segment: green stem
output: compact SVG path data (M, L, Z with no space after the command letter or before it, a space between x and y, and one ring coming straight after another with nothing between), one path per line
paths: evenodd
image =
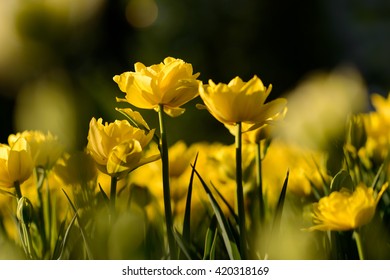
M264 222L265 213L265 209L263 193L262 171L262 167L261 148L261 142L256 143L256 162L257 170L256 168L257 176L257 181L259 200L259 216L260 226L262 226Z
M19 200L22 196L20 185L19 181L15 181L14 183L15 193L16 191L17 200Z
M360 261L361 260L365 260L363 246L360 234L358 230L355 230L353 233L353 238L354 238L356 243L359 256Z
M165 129L165 125L163 105L160 104L158 112L159 117L160 131L160 148L162 164L162 170L163 190L164 208L165 214L167 235L168 241L169 251L172 259L176 259L176 245L173 233L173 223L171 205L170 185L169 178L169 165L168 146L166 133Z
M112 216L114 215L116 210L115 211L116 205L116 194L117 184L118 178L114 176L111 176L110 193L110 212Z
M239 224L240 240L240 244L241 258L246 260L246 241L245 212L244 195L243 191L242 176L242 133L242 124L243 123L239 122L235 125L237 126L235 142L236 146L236 173L237 193L238 215Z
M47 177L47 171L41 167L37 167L34 169L36 180L36 187L38 199L37 218L37 225L40 235L42 243L42 247L41 256L45 256L45 252L50 248L51 244L52 224L51 213L52 208L50 202L50 195L48 183L46 183L46 204L44 200L42 192L44 191L43 185Z

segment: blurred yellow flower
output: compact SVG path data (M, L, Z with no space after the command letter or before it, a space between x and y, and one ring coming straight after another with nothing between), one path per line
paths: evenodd
M309 230L320 230L325 231L329 230L338 231L343 231L355 229L370 222L375 213L376 207L382 195L388 186L388 182L382 186L382 188L374 199L373 189L366 187L363 183L357 186L354 192L344 189L332 192L329 196L321 198L318 203L313 203L313 221L315 225L309 228Z
M330 182L326 166L327 157L325 153L304 147L292 143L288 143L278 138L273 140L268 148L262 165L262 169L264 190L268 203L271 207L275 206L279 197L287 171L289 171L289 178L287 190L288 192L300 197L306 197L312 195L312 186L321 189L323 185L323 178Z
M377 94L372 94L371 99L372 103L375 109L375 111L362 115L367 136L367 141L365 146L360 153L378 162L382 161L386 158L388 154L388 150L390 142L390 94L385 98Z
M281 113L286 106L286 100L282 98L276 99L265 104L265 102L272 88L271 84L267 89L263 84L261 80L255 75L250 81L244 82L240 77L236 77L227 84L220 83L216 84L210 79L208 85L199 84L199 93L205 104L205 107L216 119L226 125L234 125L239 122L244 123L251 124L250 130L256 128L270 121ZM202 105L198 105L198 108L205 108Z
M376 110L377 113L389 124L390 124L390 92L386 98L378 94L372 94L371 97L371 101Z
M96 163L98 168L104 173L116 177L120 177L140 166L149 162L157 160L160 156L159 154L145 157L143 152L153 137L154 131L152 129L149 133L145 134L145 131L131 126L127 120L118 121L102 124L103 120L92 118L90 124L88 135L88 140L87 149Z
M30 151L30 148L27 142L24 138L20 138L11 146L9 146L4 144L0 144L0 187L13 187L16 181L20 184L27 180L32 174L34 166Z
M8 138L9 145L12 146L21 137L25 139L28 143L30 147L31 153L35 166L39 166L50 169L54 165L61 155L64 149L63 145L59 142L58 137L54 135L49 132L45 134L40 131L25 131L15 134L11 134Z
M54 167L53 170L55 174L63 183L67 185L74 186L84 185L91 181L94 181L97 177L97 171L95 163L90 154L88 154L85 152L76 152L71 154L65 154L63 158L61 158Z
M191 64L187 63L180 59L176 59L171 57L166 57L162 63L146 67L143 63L138 62L134 64L135 72L126 72L119 75L115 75L113 79L118 85L121 91L127 94L125 99L116 99L119 101L125 101L139 108L159 110L159 105L163 105L165 113L173 117L181 115L185 110L181 106L198 96L198 82L196 79L200 73L193 74L193 69Z
M327 149L329 144L344 134L345 124L349 115L363 111L367 108L367 90L362 78L356 70L352 69L339 69L332 72L316 72L310 75L298 84L296 88L286 94L289 103L288 112L283 123L278 130L278 134L288 141L312 148L317 149Z

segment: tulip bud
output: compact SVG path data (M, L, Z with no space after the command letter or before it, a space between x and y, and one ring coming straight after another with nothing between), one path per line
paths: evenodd
M347 142L358 150L364 146L367 140L367 136L365 127L363 119L361 115L355 115L350 118L350 119L348 123L348 129Z

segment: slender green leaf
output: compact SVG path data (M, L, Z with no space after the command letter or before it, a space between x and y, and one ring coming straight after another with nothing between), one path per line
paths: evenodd
M62 190L64 193L75 214L79 225L80 230L84 243L88 257L88 258L92 260L93 259L91 249L90 251L89 243L87 240L87 239L83 225L78 214L78 212L73 203L63 188Z
M204 260L209 259L214 259L215 255L215 245L217 233L217 228L218 222L215 215L213 215L211 219L210 224L207 230L205 239L204 250L204 254L203 258Z
M200 257L195 249L188 243L187 243L177 230L174 231L174 236L177 243L181 251L185 256L188 260L199 259L200 259Z
M353 191L354 187L354 184L350 175L346 170L340 170L334 177L331 182L330 188L332 193L334 191L338 191L342 188L346 188L352 191Z
M201 183L205 190L212 208L214 212L217 219L218 223L222 236L228 254L230 259L235 260L241 259L239 251L232 232L231 232L227 221L220 207L211 192L209 188L195 168L193 168Z
M190 242L190 234L191 214L191 208L192 192L193 186L194 172L198 157L198 153L197 153L193 164L194 168L192 170L189 183L186 201L185 213L184 217L183 226L183 237L186 242Z
M53 251L51 258L52 259L58 259L59 255L60 257L60 252L64 237L66 221L66 219L64 219L61 223L58 232L58 234Z
M371 186L374 189L377 184L378 183L383 170L384 164L382 163L376 174ZM379 190L381 187L382 186L379 186Z
M215 186L211 181L210 183L211 185L218 195L222 200L227 207L230 213L236 222L238 223L238 216L235 212L233 208L221 193Z
M64 252L66 248L66 244L67 244L70 231L73 225L77 218L77 213L75 213L67 228L63 237L62 242L60 242L60 244L58 248L59 251L60 249L58 257L55 257L59 260L61 260L64 255Z
M284 203L286 195L287 188L289 175L289 171L287 171L287 174L285 179L283 185L279 198L275 212L274 218L273 221L273 226L272 230L274 234L278 233L279 231L282 213L283 211Z

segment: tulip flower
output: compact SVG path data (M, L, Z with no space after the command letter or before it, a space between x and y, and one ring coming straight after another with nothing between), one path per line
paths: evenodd
M0 187L4 187L8 188L15 187L16 193L19 198L21 197L20 184L27 180L32 174L34 166L33 161L31 155L30 148L27 142L24 138L20 138L11 146L3 144L0 145Z
M360 227L370 222L375 213L376 207L382 195L389 185L387 183L382 186L380 191L375 198L373 188L369 188L362 184L357 186L354 192L344 189L332 192L331 195L321 198L318 203L313 204L313 220L315 225L310 228L310 230L317 230L328 231L326 230L341 231L352 230Z
M162 63L146 67L143 63L138 62L134 64L135 72L127 72L114 76L113 80L117 83L121 91L127 94L125 99L116 99L119 101L125 101L139 108L159 110L159 106L162 105L164 112L172 117L180 116L185 110L181 106L198 96L198 82L196 79L200 73L193 74L193 69L191 64L187 63L180 59L176 59L171 57L166 57Z

